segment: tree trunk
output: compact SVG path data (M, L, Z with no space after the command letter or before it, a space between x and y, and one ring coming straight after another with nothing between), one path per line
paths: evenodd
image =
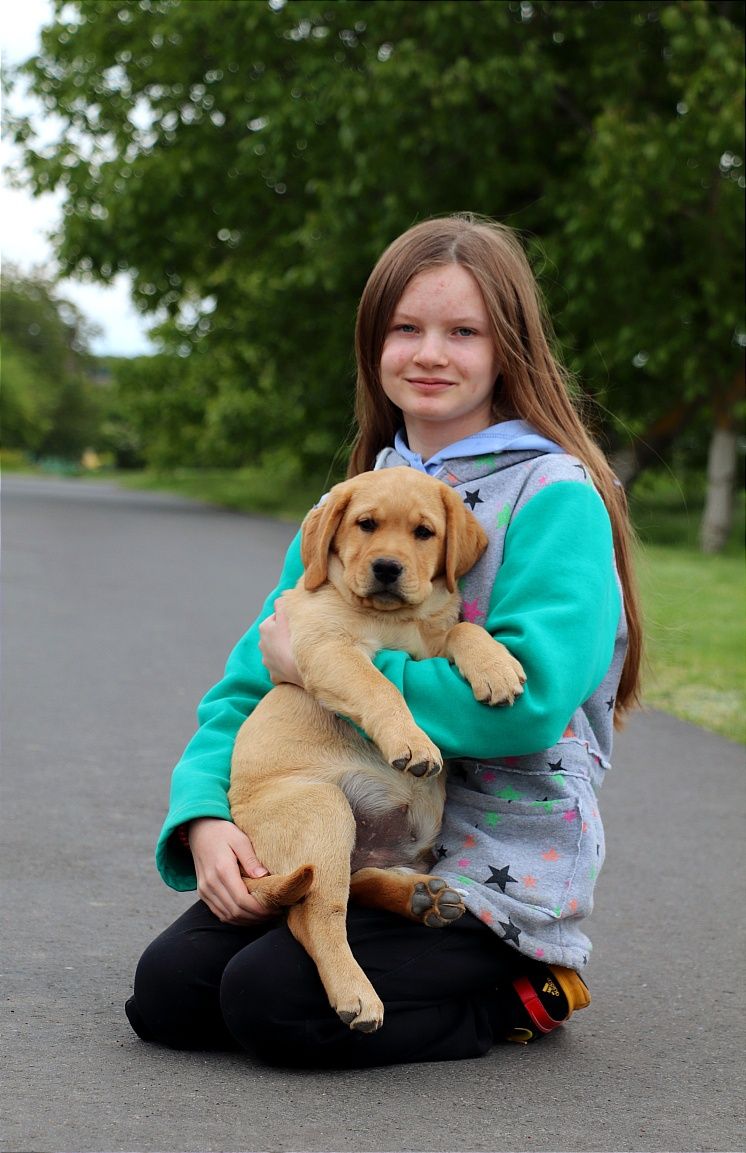
M713 428L708 457L706 502L700 526L700 548L705 553L718 553L725 547L732 530L737 462L736 406L743 391L743 373L740 373L726 394L713 400Z
M634 438L628 445L611 455L610 464L623 487L628 490L643 470L653 464L659 463L663 455L686 427L694 414L701 406L703 402L702 397L691 400L681 400L658 416L642 435Z

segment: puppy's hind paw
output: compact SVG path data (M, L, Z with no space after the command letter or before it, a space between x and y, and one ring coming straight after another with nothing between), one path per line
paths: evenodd
M426 926L435 928L444 927L461 917L465 910L465 906L461 897L456 891L449 888L444 880L438 877L431 877L426 881L418 882L413 891L411 902L411 913Z

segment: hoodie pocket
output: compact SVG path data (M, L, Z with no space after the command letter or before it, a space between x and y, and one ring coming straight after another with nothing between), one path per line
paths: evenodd
M514 900L554 919L583 916L590 912L594 882L603 861L603 833L592 789L573 789L572 784L585 785L582 781L565 782L561 796L556 795L558 788L543 790L536 774L531 774L523 791L519 774L513 774L513 784L502 790L502 795L489 796L449 783L446 812L438 854L450 873L457 871L462 887L485 886L502 905ZM524 793L539 793L534 800L525 798Z

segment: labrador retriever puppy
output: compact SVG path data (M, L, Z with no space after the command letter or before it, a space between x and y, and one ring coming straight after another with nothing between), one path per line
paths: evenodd
M454 663L479 700L491 705L510 703L523 691L524 671L510 653L481 627L459 621L458 579L473 566L486 548L487 536L459 496L444 483L403 466L363 474L334 486L325 502L310 512L302 525L303 578L284 596L295 658L305 688L283 683L273 688L241 726L234 748L229 796L233 820L248 835L270 876L246 880L247 889L274 911L287 906L289 928L314 960L332 1007L348 1026L369 1033L382 1025L383 1005L347 945L345 922L348 900L394 911L429 926L446 926L465 911L460 896L428 871L445 803L445 776L440 751L415 722L401 694L374 666L371 659L380 648L402 649L417 659L440 656Z

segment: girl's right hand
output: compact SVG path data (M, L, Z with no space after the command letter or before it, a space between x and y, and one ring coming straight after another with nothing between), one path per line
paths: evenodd
M248 924L263 920L271 916L263 905L247 891L242 875L257 877L267 875L268 871L257 859L250 839L232 822L217 818L198 818L189 823L187 833L195 867L199 897L222 923Z

